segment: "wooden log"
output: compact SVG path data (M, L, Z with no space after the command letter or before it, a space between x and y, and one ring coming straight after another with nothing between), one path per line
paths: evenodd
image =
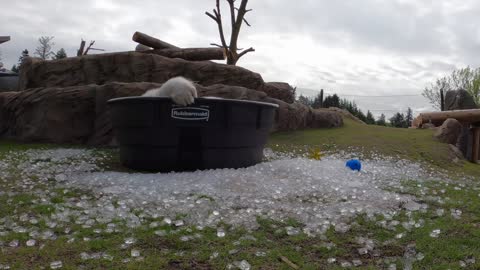
M132 37L132 40L149 47L156 49L178 49L180 48L173 45L153 37L143 33L136 31Z
M418 127L422 124L427 123L432 123L436 125L440 125L448 118L453 118L463 123L472 123L480 121L480 109L470 109L468 110L460 110L448 111L436 112L422 113L413 121L413 125Z
M77 51L77 56L82 56L84 53L84 48L86 44L86 40L85 42L82 38L79 49Z
M217 60L224 60L226 57L225 50L222 48L187 48L183 49L164 49L150 50L142 51L142 53L146 53L155 54L170 58L179 58L190 61L194 61Z
M478 127L474 128L473 129L473 137L472 156L472 161L475 162L479 161L480 153L480 128Z

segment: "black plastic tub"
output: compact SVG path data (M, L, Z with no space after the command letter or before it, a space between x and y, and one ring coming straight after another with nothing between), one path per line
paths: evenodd
M188 171L200 169L231 168L247 167L261 162L263 155L263 149L274 121L276 109L279 105L268 103L226 99L196 98L194 104L187 106L181 106L174 104L169 97L126 97L112 99L108 101L110 109L112 124L116 138L120 148L120 160L124 166L134 169L165 172L172 171Z

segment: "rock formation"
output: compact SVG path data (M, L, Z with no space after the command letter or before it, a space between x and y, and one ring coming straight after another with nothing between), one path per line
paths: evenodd
M114 143L107 101L112 98L130 96L138 96L150 89L161 86L161 84L148 82L126 83L110 82L102 85L95 84L63 87L46 87L34 88L19 92L10 92L0 93L0 134L5 138L17 139L23 141L36 141L58 143L73 143L95 145L110 145ZM265 93L239 86L217 85L206 86L196 85L199 96L215 96L234 99L252 100L275 103L279 105L277 112L274 130L282 131L306 128L337 127L343 125L343 119L339 114L329 111L314 110L299 103L288 103L268 97Z
M269 102L279 105L273 130L282 131L308 128L337 127L343 125L343 118L338 112L327 110L315 110L294 101L295 91L288 83L274 82L265 82L259 74L238 66L221 64L210 61L201 61L205 59L215 59L224 57L223 51L216 48L191 48L183 49L138 32L133 37L144 41L144 46L137 46L137 52L125 52L89 55L46 61L35 58L28 58L23 62L20 75L19 92L10 92L0 93L0 136L27 141L38 141L60 143L77 143L95 145L113 144L113 136L107 101L114 97L137 96L152 88L160 87L162 83L175 76L183 76L195 82L199 96L208 96Z

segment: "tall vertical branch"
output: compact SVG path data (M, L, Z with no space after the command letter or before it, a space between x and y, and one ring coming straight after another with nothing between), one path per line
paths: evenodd
M228 45L227 47L226 41L224 35L223 27L222 22L220 10L220 5L219 0L216 0L216 9L213 10L214 15L208 12L205 12L205 14L214 20L217 24L222 46L225 50L228 50Z
M217 23L220 37L222 45L212 43L211 45L213 45L224 48L227 56L227 64L231 65L235 65L241 57L249 52L256 51L251 47L239 53L236 51L239 51L237 43L238 43L238 38L242 24L244 23L250 26L248 22L245 18L245 14L252 9L245 9L249 0L242 0L239 9L235 7L235 0L226 0L228 3L230 8L231 32L230 41L228 45L226 44L221 17L219 0L216 0L216 9L213 10L213 14L208 12L204 12ZM235 10L238 12L235 15Z

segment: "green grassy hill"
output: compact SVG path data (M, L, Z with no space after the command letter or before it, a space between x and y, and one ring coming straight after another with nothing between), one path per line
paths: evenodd
M461 161L457 163L452 162L454 155L447 144L439 142L433 138L433 131L425 129L413 129L395 128L372 125L360 124L349 119L344 119L344 127L329 129L314 129L291 132L280 132L272 135L269 142L269 146L276 150L285 151L299 151L307 149L317 149L323 152L337 152L342 150L358 152L368 157L374 153L397 157L414 161L426 163L438 168L445 169L452 173L464 173L474 176L480 176L480 165L475 164L465 161Z

